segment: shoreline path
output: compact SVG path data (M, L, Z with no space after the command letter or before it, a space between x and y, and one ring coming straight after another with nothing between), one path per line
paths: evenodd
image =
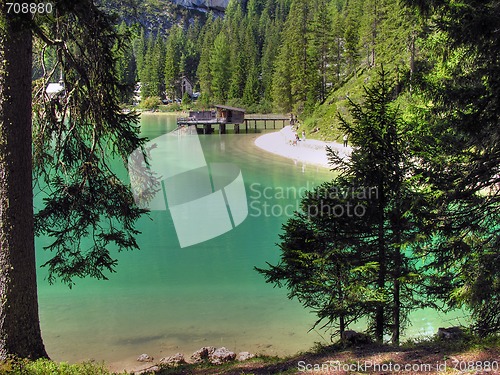
M290 126L287 126L279 131L266 134L259 136L254 142L256 146L268 152L298 161L310 164L319 165L326 168L332 168L328 163L328 159L326 151L326 146L330 146L333 150L337 150L342 157L349 157L352 150L351 146L346 147L336 142L327 142L316 140L307 139L298 141L294 145L295 135Z

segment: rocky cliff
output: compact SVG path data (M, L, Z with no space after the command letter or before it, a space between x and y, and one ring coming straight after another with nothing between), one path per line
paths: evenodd
M175 3L181 6L192 9L207 10L211 10L224 11L228 4L230 0L171 0Z
M230 0L126 0L96 0L96 3L107 12L116 16L119 22L123 20L128 24L141 24L147 31L155 33L159 31L163 33L167 32L173 24L186 24L186 22L191 22L196 18L204 19L206 13L211 11L218 15L222 15Z

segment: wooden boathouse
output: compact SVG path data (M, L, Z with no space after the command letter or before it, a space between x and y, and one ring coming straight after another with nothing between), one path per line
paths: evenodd
M203 134L210 134L214 132L214 127L218 126L220 134L226 134L227 125L233 125L234 133L240 133L240 126L245 123L245 133L248 133L249 125L253 122L255 132L257 132L257 122L264 122L264 129L267 129L267 123L272 121L274 130L276 127L276 122L282 122L282 128L289 119L285 117L246 117L245 114L246 110L241 108L232 107L223 105L216 105L214 110L194 111L190 111L188 117L178 118L177 123L178 126L194 125L199 132Z

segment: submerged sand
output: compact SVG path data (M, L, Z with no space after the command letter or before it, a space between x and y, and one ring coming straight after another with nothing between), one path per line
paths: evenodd
M352 148L349 146L345 147L337 142L327 142L311 139L307 139L294 142L295 134L290 126L287 126L280 131L262 135L255 140L255 145L260 148L268 152L298 161L311 164L318 165L328 168L332 167L328 162L326 147L330 147L334 150L338 151L340 156L347 157L351 154Z

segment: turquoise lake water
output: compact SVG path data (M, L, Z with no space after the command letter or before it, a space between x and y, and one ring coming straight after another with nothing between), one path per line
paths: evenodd
M213 134L199 137L207 162L231 162L241 169L248 197L249 214L245 221L234 229L214 239L185 248L180 248L169 211L154 211L139 222L138 227L143 233L137 239L142 250L118 254L119 263L116 273L109 275L109 281L82 280L72 289L60 284L48 286L45 269L39 271L39 298L42 332L49 355L54 359L72 362L93 359L110 363L132 363L143 352L159 358L180 352L189 354L203 346L225 346L231 350L283 355L309 349L316 342L327 342L329 336L326 332L308 331L315 318L297 302L286 299L286 291L265 283L263 277L253 270L254 266L264 266L266 262L277 263L279 251L276 245L281 227L305 190L331 178L333 173L324 168L303 164L264 152L253 145L256 134L224 135ZM414 336L432 334L439 326L457 324L453 316L442 316L434 312L422 311L412 315L413 324L406 334ZM175 116L160 114L144 114L141 119L143 135L152 139L175 129ZM46 256L42 249L47 239L40 238L36 241L38 262L42 263ZM258 197L265 193L268 198Z

